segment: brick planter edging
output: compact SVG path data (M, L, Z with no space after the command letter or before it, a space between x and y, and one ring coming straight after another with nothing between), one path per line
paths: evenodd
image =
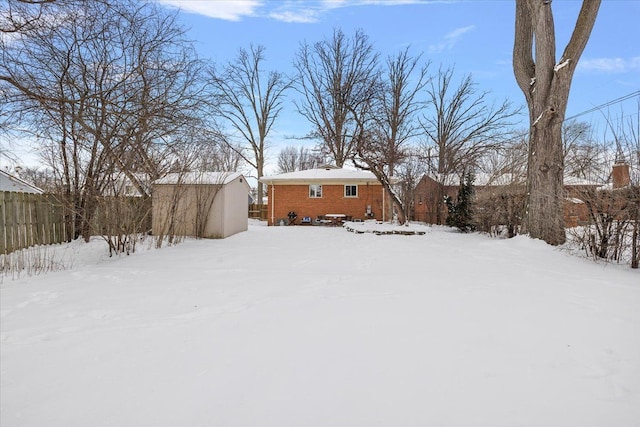
M357 234L362 234L369 233L377 235L423 235L427 233L425 231L411 230L364 230L358 229L351 227L348 223L343 226L347 231L356 233Z

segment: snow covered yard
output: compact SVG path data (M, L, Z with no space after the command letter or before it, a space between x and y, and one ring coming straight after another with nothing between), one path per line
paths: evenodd
M82 260L71 270L5 282L1 285L0 420L2 427L29 426L133 426L370 426L520 426L631 427L640 425L640 273L620 266L597 264L524 237L502 240L435 227L427 234L410 236L359 234L332 227L269 227L252 222L248 231L224 240L190 240L177 246L116 259Z

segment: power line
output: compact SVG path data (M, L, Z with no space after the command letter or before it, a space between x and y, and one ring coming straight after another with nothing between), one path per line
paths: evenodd
M589 113L597 111L601 109L624 101L632 98L636 96L640 96L640 90L636 91L628 94L618 98L609 101L605 103L574 115L563 120L566 121L574 119L583 115L589 114Z
M636 91L612 100L606 102L600 105L576 114L563 120L563 123L576 118L599 110L602 108L610 106L624 101L632 98L636 96L640 96L640 90ZM516 134L509 139L513 140L525 137L529 135L529 131L525 131L520 134Z

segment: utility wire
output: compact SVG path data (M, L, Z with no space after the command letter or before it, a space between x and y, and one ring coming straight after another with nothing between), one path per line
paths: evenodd
M619 103L632 98L636 96L640 96L640 90L627 94L615 99L606 102L600 105L576 114L563 120L563 123L581 116L600 110L601 108L608 107L615 104ZM509 138L511 140L515 140L526 137L530 134L528 130L518 134L514 135Z
M640 90L636 90L638 91L633 92L600 105L574 115L563 120L566 121L574 119L583 115L589 114L589 113L597 111L601 109L624 101L640 95Z

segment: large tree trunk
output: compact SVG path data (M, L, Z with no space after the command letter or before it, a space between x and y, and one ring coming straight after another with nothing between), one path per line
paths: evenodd
M540 238L553 245L559 245L565 242L564 219L564 201L565 197L563 183L564 168L562 144L555 142L561 140L561 122L556 115L550 115L549 120L541 120L531 129L530 136L527 177L528 210L525 224L526 230L532 238Z
M550 0L516 0L515 38L513 56L514 73L518 84L524 94L529 108L530 130L527 183L528 194L526 227L530 237L542 239L553 246L565 243L563 204L564 200L563 181L564 170L561 125L564 120L572 77L580 57L588 40L595 21L601 0L584 0L573 33L560 60L556 64L555 30Z
M264 158L260 158L257 164L257 186L256 191L257 199L256 203L260 206L259 209L261 209L264 202L264 189L263 184L259 181L264 175Z

